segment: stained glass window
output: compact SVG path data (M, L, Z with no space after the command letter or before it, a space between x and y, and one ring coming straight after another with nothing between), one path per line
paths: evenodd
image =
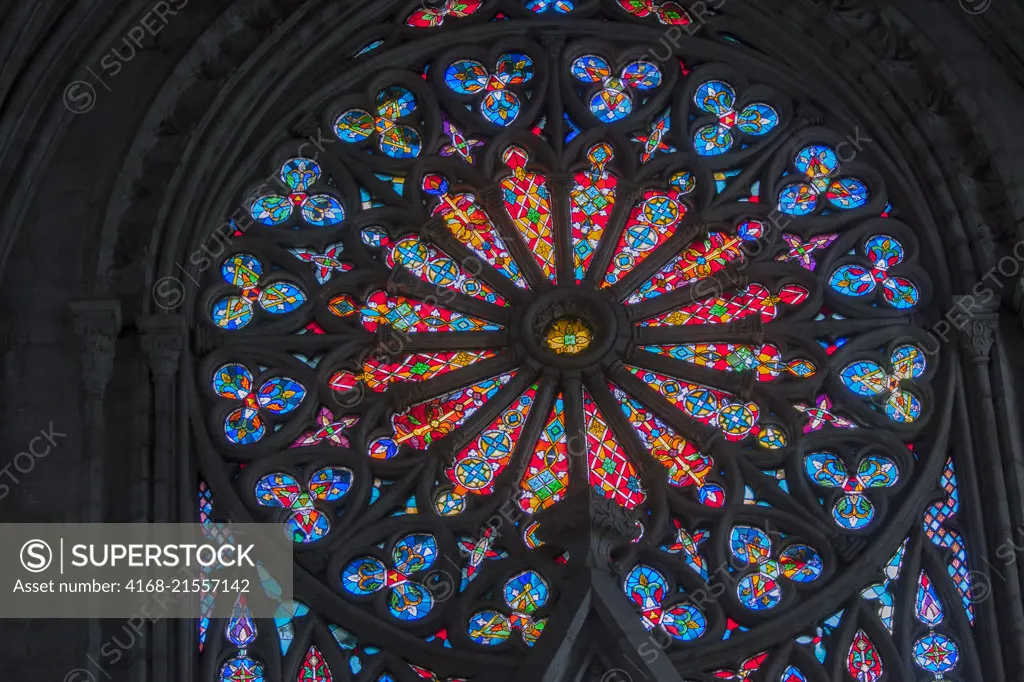
M570 549L557 519L584 500L609 505L630 530L615 548L616 612L633 614L628 629L649 635L682 675L701 679L876 682L910 670L921 679L961 679L976 659L968 633L975 620L969 540L956 521L961 502L954 460L934 447L930 429L950 400L943 353L932 351L923 321L933 312L929 260L912 207L887 198L899 181L881 173L869 148L851 164L842 157L839 123L809 126L768 70L744 73L734 40L715 34L688 36L668 59L647 49L666 27L689 27L692 15L676 2L528 0L497 3L448 0L405 8L394 19L396 42L366 42L353 69L358 82L317 103L329 143L313 156L300 138L263 160L275 180L246 204L250 217L204 280L195 322L217 341L201 358L200 387L207 405L205 428L234 494L255 519L281 524L316 590L282 606L275 631L249 617L242 601L228 623L199 622L199 642L219 681L313 680L484 679L491 668L510 675L544 642L566 636L574 586L594 568L594 547ZM202 483L199 510L212 532L216 490ZM598 21L623 23L623 36L592 37Z

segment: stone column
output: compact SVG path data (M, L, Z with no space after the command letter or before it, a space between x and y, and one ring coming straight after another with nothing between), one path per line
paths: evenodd
M180 358L186 344L187 328L182 315L151 315L138 318L137 324L141 337L141 343L152 377L153 430L149 452L150 459L143 464L139 491L150 520L157 523L194 522L195 518L189 515L189 502L195 492L187 449L182 442L179 427L187 422L187 415L181 414L178 403ZM148 648L152 674L148 679L158 682L193 679L191 665L195 648L190 645L195 622L190 619L162 620L153 623L151 638Z
M73 331L79 342L81 369L81 381L84 395L83 414L83 452L87 467L86 499L83 505L81 522L100 523L104 521L106 433L103 409L105 391L112 376L118 335L121 328L120 301L110 299L90 299L70 302L69 306ZM100 619L89 619L88 654L91 660L98 655L103 642L102 626Z
M1004 646L1010 642L1019 642L1024 635L1021 613L1021 588L1016 557L1012 555L997 567L991 564L988 558L1013 537L999 426L995 408L992 373L1000 370L992 364L992 349L998 338L998 316L995 310L963 305L970 296L953 296L957 308L967 311L966 319L959 325L960 347L965 363L966 396L967 410L971 423L967 430L973 437L974 452L961 452L955 463L961 494L969 501L961 506L961 514L977 531L966 536L973 580L987 575L992 589L991 602L976 605L979 655L990 666L1024 670L1024 651L1018 646ZM985 613L990 607L996 618Z

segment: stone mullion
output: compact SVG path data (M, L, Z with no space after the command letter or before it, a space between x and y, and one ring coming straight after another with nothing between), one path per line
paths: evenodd
M612 287L618 301L624 301L639 289L675 258L685 252L687 248L702 235L708 233L705 224L683 218L679 229L640 263L636 265Z
M552 198L552 231L555 244L557 282L558 286L566 286L575 284L572 226L570 195L573 185L572 175L568 173L550 173L547 178Z
M521 301L526 290L518 287L502 272L456 238L441 218L435 217L426 223L419 234L425 243L435 245L454 261L461 265L468 275L485 283L498 294L513 305Z
M628 370L621 364L615 364L607 370L607 375L610 380L643 405L653 414L696 446L702 452L711 452L714 445L722 436L720 432L690 416L676 405L670 402L658 391Z
M763 404L765 396L756 389L756 373L751 370L731 372L713 369L689 362L635 348L626 356L625 361L632 365L663 374L685 381L708 386L747 400L757 400Z
M575 604L572 608L558 611L550 617L546 627L550 632L562 633L562 637L541 637L529 651L521 667L507 681L534 680L538 682L561 682L567 679L567 674L574 658L574 653L578 646L587 646L578 639L590 613L592 605L592 588L587 580L574 580L568 585L568 589L559 597L564 604Z
M735 268L729 268L715 274L661 296L646 300L639 304L627 306L631 321L643 321L686 306L694 305L713 297L725 297L737 294L750 284L752 278L748 273ZM775 293L778 286L774 281L764 285Z
M585 282L595 287L600 287L611 263L620 239L634 207L639 203L644 193L643 187L639 186L630 179L617 175L619 180L615 190L616 200L598 245L585 274Z
M619 583L608 570L591 569L591 581L593 585L595 609L605 626L615 637L620 646L620 655L636 668L639 675L660 682L684 682L673 663L660 647L669 637L665 633L653 634L644 628L641 618L630 601L625 596ZM658 654L652 658L648 655L652 652Z
M546 291L553 287L551 280L544 274L540 265L514 221L505 209L502 191L499 185L490 185L478 194L487 214L491 218L496 230L532 291Z

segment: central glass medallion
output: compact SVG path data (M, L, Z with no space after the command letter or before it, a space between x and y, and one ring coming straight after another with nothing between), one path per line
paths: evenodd
M548 348L559 354L572 355L578 354L587 350L593 338L593 332L589 325L579 318L575 317L563 317L555 321L548 330L545 339Z

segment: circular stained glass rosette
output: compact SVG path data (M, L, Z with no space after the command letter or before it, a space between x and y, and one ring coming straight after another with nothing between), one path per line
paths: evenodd
M641 624L683 646L704 641L728 622L732 639L813 598L854 563L828 543L852 536L865 543L890 522L888 496L916 475L912 457L806 445L860 438L890 446L893 434L909 434L933 409L923 353L916 344L861 340L884 329L870 325L873 308L918 311L929 288L916 267L917 249L898 229L853 234L882 189L875 177L847 172L833 147L815 140L781 151L771 141L798 124L768 88L671 69L669 64L593 48L558 60L544 58L511 39L493 52L444 53L406 79L378 81L326 115L339 151L337 158L286 157L279 163L279 188L253 200L254 247L217 261L218 287L201 315L219 335L212 389L220 408L217 438L250 467L274 455L291 463L255 492L258 505L278 507L281 523L303 552L345 551L345 562L332 568L340 597L406 631L438 633L438 624L463 631L444 641L486 656L527 650L549 634L576 561L544 521L584 497L631 517L628 542L637 551L619 586ZM914 640L914 664L940 675L956 666L958 645L936 633ZM707 609L687 597L713 583L712 546L726 551L729 599ZM501 499L522 515L512 532L473 534ZM675 16L671 3L616 3L618 8L655 25ZM419 13L408 31L456 23L456 2ZM580 4L537 1L520 11L565 20ZM455 565L452 600L436 591L436 568ZM790 228L759 218L761 202L793 217ZM568 108L526 120L553 87L565 90L544 103ZM717 158L710 173L693 166L693 155ZM857 658L872 670L872 650L863 639ZM683 121L675 110L649 111L664 100L684 108Z

